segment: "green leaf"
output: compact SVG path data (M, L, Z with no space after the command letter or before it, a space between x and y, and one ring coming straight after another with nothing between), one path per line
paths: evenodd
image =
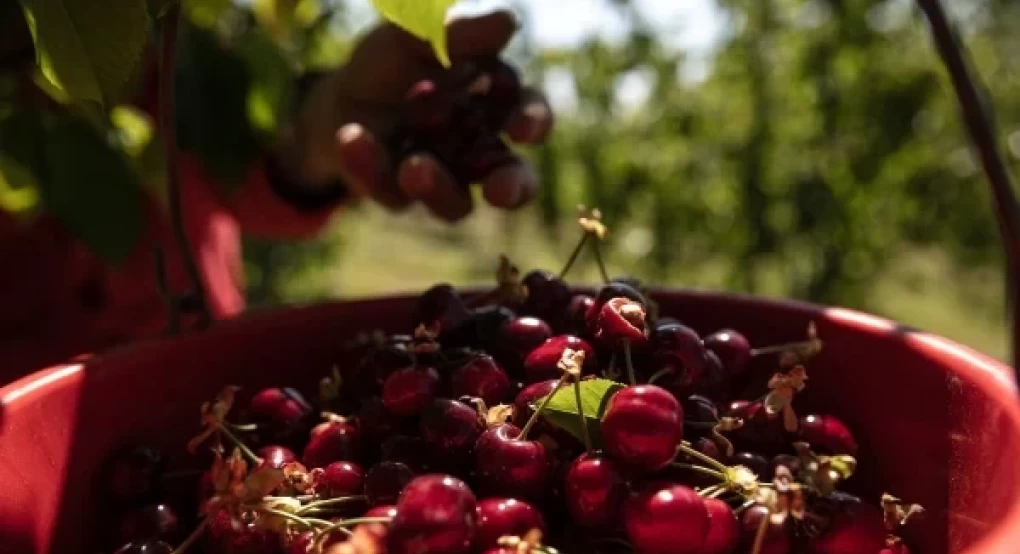
M446 43L446 31L445 20L448 9L454 4L456 0L372 0L373 4L385 18L416 36L429 42L432 46L439 61L446 67L450 67L450 61Z
M140 62L149 31L146 3L136 0L105 0L99 3L77 0L20 0L35 42L38 62L45 77L74 100L95 102L104 107L112 105L122 94L135 68Z
M141 190L127 160L86 123L74 118L63 118L55 123L49 131L44 151L47 173L40 183L42 200L46 208L60 219L75 235L97 254L113 264L123 262L135 245L143 230L143 200Z
M625 386L620 383L605 379L590 379L580 381L581 403L588 428L594 442L598 443L600 421L608 404L609 399L618 391ZM565 430L580 440L584 440L582 427L580 422L575 390L578 385L572 384L565 386L555 393L544 410L542 416L555 425ZM538 400L535 405L540 404L543 400Z

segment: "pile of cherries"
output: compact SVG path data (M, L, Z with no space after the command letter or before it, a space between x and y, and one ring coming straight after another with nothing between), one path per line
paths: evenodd
M897 531L924 510L887 495L873 505L838 489L854 471L857 446L851 431L832 414L795 414L793 398L805 386L807 362L823 347L812 327L804 340L755 350L741 333L727 328L702 337L676 319L656 316L657 307L632 279L609 279L594 296L573 293L562 277L586 243L597 250L604 231L595 212L580 217L585 237L560 275L538 269L523 276L503 257L494 291L465 299L449 285L435 285L419 297L407 335L368 334L353 345L361 362L338 368L322 380L315 405L290 388L267 388L242 401L241 389L229 386L202 408L204 429L188 446L205 465L195 523L181 543L177 518L166 503L167 480L158 455L139 448L115 459L109 484L120 500L138 507L110 532L123 554L161 554L197 551L237 554L525 554L529 553L766 554L909 554ZM744 400L732 396L747 383L766 382ZM761 379L751 378L764 363L749 363L754 356L771 367Z

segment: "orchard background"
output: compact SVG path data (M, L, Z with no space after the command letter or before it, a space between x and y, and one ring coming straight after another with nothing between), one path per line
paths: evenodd
M448 227L416 209L396 216L367 204L340 214L326 235L307 243L271 243L251 239L245 244L250 303L257 307L425 288L435 282L490 283L501 251L522 266L552 266L567 256L578 234L571 217L578 202L600 207L610 228L611 272L635 275L649 282L804 299L866 310L953 338L999 358L1007 357L1001 246L988 191L960 123L953 94L918 11L910 0L717 0L724 32L706 58L676 46L683 22L651 21L640 0L589 0L614 10L627 25L623 36L591 35L575 48L552 48L533 39L526 6L519 6L523 27L510 52L529 82L567 83L572 94L557 104L557 128L548 146L525 151L539 166L543 181L540 198L529 208L509 215L480 207L463 225ZM229 182L271 135L292 93L295 67L324 68L342 64L354 37L370 23L363 0L185 0L178 78L178 115L182 148L198 153ZM162 186L161 150L148 122L117 102L116 87L86 80L77 87L52 87L52 96L75 106L77 116L116 139L93 145L125 163L120 179L76 198L68 218L87 227L88 217L120 217L129 232L134 224L118 199L142 186ZM1009 164L1020 170L1020 7L1014 0L944 0L989 91ZM10 140L0 141L0 207L29 219L42 202L69 204L51 175L41 178L29 158ZM126 34L132 14L113 5L138 3L133 0L109 0L87 14L87 33ZM0 82L0 130L40 130L32 118L10 109L11 83ZM115 256L128 233L90 238ZM70 0L20 0L27 7L91 5ZM166 2L151 0L140 21L150 24ZM85 152L79 136L75 147L48 153L52 160ZM625 93L635 79L649 86L639 99ZM114 65L130 83L131 64ZM594 282L595 267L579 267ZM0 11L22 9L9 1Z

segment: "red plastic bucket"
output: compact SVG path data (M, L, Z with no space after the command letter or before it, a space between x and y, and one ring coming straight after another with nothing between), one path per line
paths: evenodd
M1010 369L962 346L878 318L846 310L732 295L665 291L655 294L663 314L678 317L704 334L725 326L740 329L756 344L770 344L801 336L808 321L816 321L826 349L811 364L809 388L798 399L798 407L837 415L854 429L860 446L858 475L853 478L855 491L875 501L883 490L928 508L928 517L911 530L919 554L1016 554L1020 549L1020 410ZM413 297L390 297L253 314L186 337L143 343L83 361L44 370L0 390L0 551L4 554L82 553L97 519L95 471L113 449L128 440L144 440L182 457L184 444L198 427L198 406L228 383L252 388L276 384L310 385L341 357L343 340L368 327L406 333Z

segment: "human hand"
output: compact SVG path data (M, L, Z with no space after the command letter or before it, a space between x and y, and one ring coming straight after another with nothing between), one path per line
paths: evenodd
M294 140L299 144L299 171L310 186L338 179L345 181L355 196L371 198L390 209L403 209L415 201L423 202L437 217L455 222L470 213L473 203L467 190L456 182L449 168L433 155L423 151L395 161L386 144L401 125L406 94L415 83L427 78L441 84L453 78L453 73L438 64L429 45L388 22L377 27L360 40L347 64L315 85L303 106L296 124ZM485 15L453 18L447 25L449 53L454 66L467 59L498 56L513 36L517 23L511 11L497 11ZM529 163L515 156L481 179L483 195L491 205L514 210L535 196L538 184L535 172ZM551 129L553 117L547 101L538 91L524 88L518 105L502 130L517 144L538 144L545 139Z

